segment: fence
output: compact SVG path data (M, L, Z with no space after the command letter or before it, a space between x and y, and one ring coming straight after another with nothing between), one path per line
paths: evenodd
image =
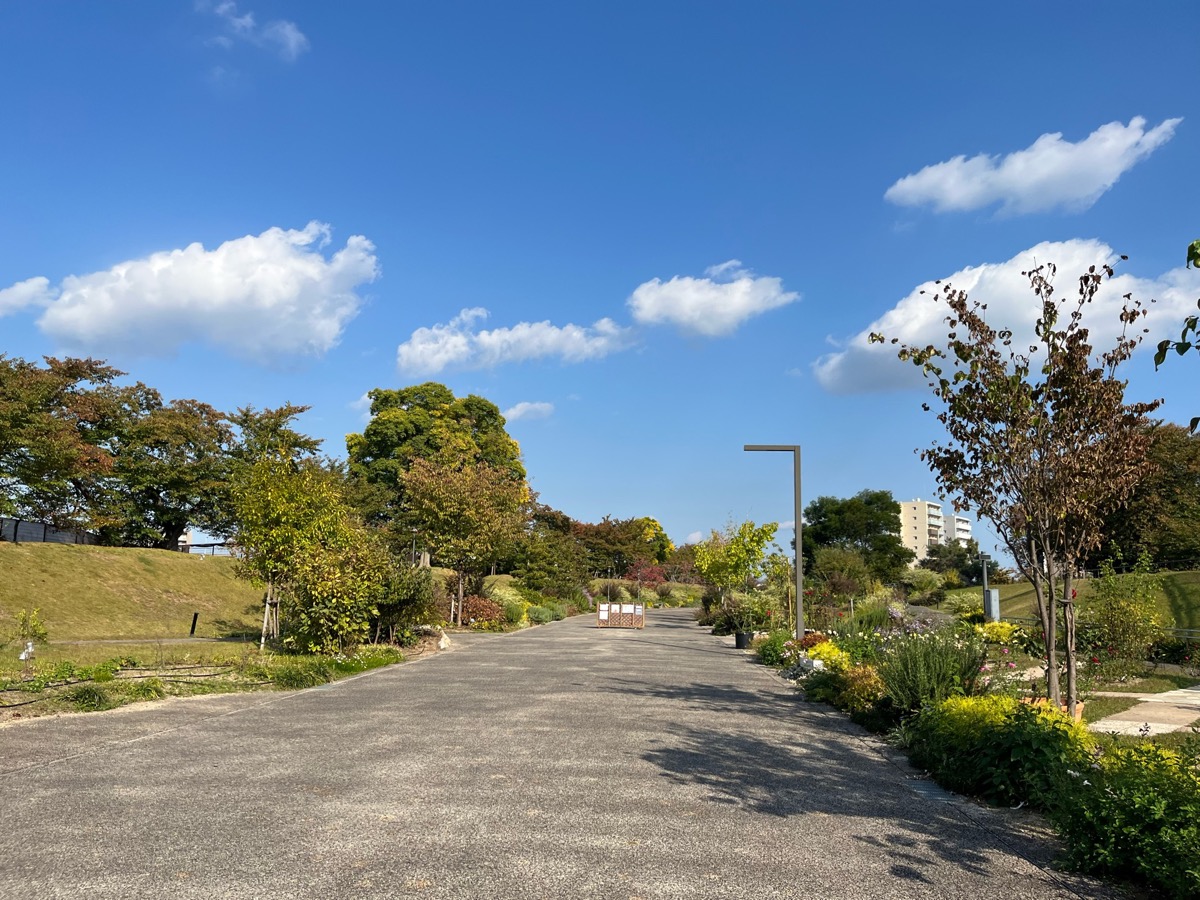
M88 532L71 530L61 530L44 523L0 517L0 541L40 543L81 544L95 545L98 541L96 536Z
M1183 641L1200 641L1200 629L1192 628L1163 627L1159 630L1165 635ZM1025 617L1001 616L1003 621L1033 628L1040 628L1042 622L1036 617Z

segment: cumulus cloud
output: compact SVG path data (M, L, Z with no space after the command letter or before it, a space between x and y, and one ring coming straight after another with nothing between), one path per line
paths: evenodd
M868 343L868 334L876 332L914 346L945 343L947 329L944 319L948 311L944 304L933 299L940 286L931 281L916 287L894 307L850 339L840 350L820 358L813 366L817 380L832 393L851 393L921 386L926 382L917 367L896 359L896 345ZM1040 307L1021 272L1039 264L1056 263L1058 296L1073 297L1077 277L1093 265L1116 262L1117 256L1109 246L1099 241L1077 239L1039 244L1006 261L965 268L941 280L986 304L989 323L1014 331L1013 347L1020 349L1036 342L1034 331ZM1105 283L1086 315L1093 346L1110 346L1120 329L1118 314L1126 292L1145 302L1155 300L1141 326L1150 328L1150 335L1169 333L1194 307L1200 287L1200 270L1179 267L1156 277L1140 277L1123 272Z
M481 308L463 309L451 322L417 329L410 338L398 347L397 362L399 369L408 373L434 374L448 367L487 368L504 363L555 357L566 364L601 358L629 347L633 342L632 332L606 317L588 327L571 324L556 326L547 321L518 323L512 326L486 330L477 329L477 324L488 317L488 310Z
M336 344L346 324L355 316L362 302L355 289L375 279L379 271L372 243L363 236L351 236L344 247L328 257L322 251L330 242L330 226L314 221L301 230L270 229L259 235L240 237L207 251L200 243L123 262L105 271L65 278L53 291L45 279L31 279L5 290L1 295L30 289L48 304L38 323L43 331L73 351L165 355L187 342L202 342L245 358L270 362L292 355L322 355Z
M236 3L231 0L224 0L214 4L200 2L199 8L210 11L220 19L224 26L224 32L212 39L211 43L228 48L240 41L268 49L287 62L293 62L310 47L309 41L294 22L286 20L273 20L259 26L252 12L239 13Z
M902 206L930 205L938 212L975 210L999 202L1001 213L1014 214L1041 212L1060 208L1071 212L1089 209L1127 171L1171 138L1181 118L1168 119L1147 132L1145 118L1135 116L1127 126L1115 121L1101 126L1080 142L1064 141L1061 133L1044 133L1029 147L1001 157L981 153L973 157L959 156L927 167L896 182L885 192L885 199Z
M554 404L547 402L537 402L521 401L503 412L505 419L510 421L544 419L552 415L554 411Z
M0 317L33 306L47 306L54 296L47 278L39 276L15 284L8 288L0 289Z
M685 545L696 544L705 540L707 536L704 532L698 531L693 531L687 535L683 542Z
M745 320L798 300L799 293L783 291L781 279L774 277L756 276L736 259L708 268L703 278L676 276L665 282L655 278L638 286L629 298L627 304L637 322L644 324L672 324L686 332L709 337L729 335Z

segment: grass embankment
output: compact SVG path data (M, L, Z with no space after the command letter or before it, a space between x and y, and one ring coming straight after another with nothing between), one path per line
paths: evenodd
M196 637L225 638L252 635L260 629L262 590L234 576L234 560L227 557L210 557L159 550L0 542L0 638L11 629L18 611L38 609L51 641L114 640L140 640L150 644L162 640L188 637L194 612L200 612Z
M146 699L276 688L305 688L403 659L394 647L366 647L352 655L333 657L259 654L257 638L261 619L261 589L235 576L233 560L156 550L110 548L73 545L0 543L0 720L67 711L102 710ZM17 660L16 613L36 609L52 643L39 646L30 667ZM199 616L195 641L186 640L196 611Z
M1162 585L1156 600L1159 611L1171 620L1174 628L1187 629L1200 629L1200 571L1162 573ZM1037 616L1035 593L1031 583L1022 581L1014 584L995 585L999 592L1002 618L1031 618ZM981 599L981 590L978 586L949 592L949 596L967 596ZM1086 598L1090 585L1089 580L1084 579L1076 582L1079 598Z

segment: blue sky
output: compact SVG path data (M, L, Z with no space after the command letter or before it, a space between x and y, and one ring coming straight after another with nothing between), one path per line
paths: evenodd
M365 391L434 379L505 409L541 499L580 519L655 515L677 541L734 520L791 520L790 464L782 455L744 454L743 443L802 444L805 499L880 487L903 499L935 496L934 479L913 452L940 435L914 372L864 341L874 326L922 343L936 337L940 316L918 289L938 277L971 287L1019 332L1032 326L1034 307L1017 274L1031 259L1058 262L1064 289L1082 266L1127 253L1112 291L1154 298L1151 341L1169 335L1200 297L1200 273L1183 270L1186 244L1200 235L1200 113L1195 110L1200 69L1190 3L1031 4L533 3L11 2L0 5L0 352L29 358L68 353L101 356L170 397L193 397L223 408L311 404L301 426L344 456L344 434L363 428ZM1184 423L1200 410L1194 359L1177 361L1156 374L1147 348L1128 367L1132 397L1163 396L1163 417Z

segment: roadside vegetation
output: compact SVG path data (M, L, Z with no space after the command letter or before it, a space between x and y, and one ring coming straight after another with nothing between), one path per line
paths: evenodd
M225 413L193 400L165 401L152 387L123 383L124 374L98 360L47 359L44 365L0 355L0 512L12 541L0 541L0 715L21 716L65 709L94 710L146 699L223 691L306 686L392 662L435 643L446 628L500 631L544 625L594 608L598 596L664 605L694 601L692 551L674 547L656 520L647 516L585 523L538 502L498 407L479 396L458 397L437 382L371 392L371 416L362 433L348 436L345 462L319 455L320 444L294 427L303 405ZM234 551L229 557L171 553L191 528L199 528ZM15 543L20 521L43 523L71 541L63 544Z
M983 309L962 291L939 283L936 300L946 304L948 333L944 346L899 347L899 355L926 374L947 438L922 452L942 489L984 519L1001 539L1023 582L1002 585L1002 611L1026 621L984 622L980 591L955 589L978 581L949 559L957 547L888 583L867 542L849 535L810 543L810 630L798 640L786 630L773 630L757 639L758 658L796 680L809 700L831 703L866 728L884 734L945 787L997 804L1023 806L1044 812L1064 841L1065 863L1083 871L1140 884L1179 900L1200 895L1200 732L1117 737L1092 734L1086 723L1131 707L1122 690L1162 691L1200 683L1195 640L1172 629L1195 627L1194 574L1160 572L1194 555L1200 481L1196 437L1148 419L1157 404L1127 403L1117 372L1141 340L1142 307L1127 294L1116 343L1094 352L1086 326L1094 296L1113 269L1098 265L1080 276L1075 297L1055 297L1052 264L1026 272L1041 310L1033 346L988 322ZM988 572L991 584L1019 580L1001 572ZM899 508L884 530L900 533ZM1079 578L1087 567L1100 569L1097 577Z

